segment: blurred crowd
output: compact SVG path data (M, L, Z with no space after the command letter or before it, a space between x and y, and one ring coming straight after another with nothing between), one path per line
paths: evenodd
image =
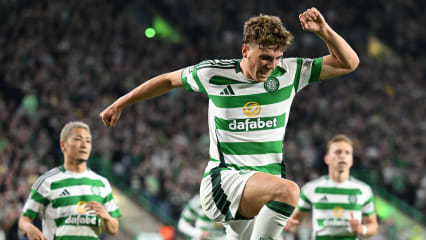
M52 1L7 0L0 3L0 228L7 229L16 228L16 221L31 185L38 176L62 162L59 144L59 131L64 124L72 120L83 120L91 126L94 139L92 157L112 167L114 174L120 176L133 191L144 190L176 220L182 207L197 191L208 156L207 98L199 93L188 93L183 89L177 89L165 96L132 106L123 113L117 127L113 129L104 128L98 115L107 105L126 92L155 75L195 64L204 59L221 58L240 58L241 52L242 25L247 18L262 13L281 16L286 27L296 36L294 42L284 54L289 57L317 57L327 54L327 49L315 34L302 32L297 14L314 5L322 12L328 23L352 45L360 56L361 64L355 72L347 76L307 87L295 98L285 138L285 148L288 177L301 185L326 172L322 158L327 140L337 133L347 134L355 140L355 170L369 170L369 176L393 194L421 212L426 212L426 140L426 90L426 54L422 48L426 35L421 29L426 23L426 17L420 11L425 2L412 0L376 1L366 6L358 1L300 1L289 6L283 1L227 0L213 1L175 0L153 1L68 1L64 0ZM184 36L182 43L175 43L159 38L147 39L144 34L146 15L161 14ZM378 59L368 55L367 37L373 33L397 53L391 57Z

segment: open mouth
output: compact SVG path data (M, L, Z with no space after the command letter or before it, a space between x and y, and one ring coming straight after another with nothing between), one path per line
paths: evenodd
M270 73L270 71L268 70L262 70L260 71L261 75L268 76Z

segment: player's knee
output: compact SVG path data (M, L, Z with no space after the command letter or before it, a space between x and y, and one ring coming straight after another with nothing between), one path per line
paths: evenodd
M277 184L277 187L272 200L286 203L290 205L295 206L296 205L299 198L300 190L298 186L295 182L282 179L284 180L279 183L281 184Z

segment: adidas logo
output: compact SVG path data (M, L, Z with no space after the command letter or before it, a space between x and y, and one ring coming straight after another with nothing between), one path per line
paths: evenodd
M327 196L323 196L320 200L322 202L328 202L328 200Z
M70 194L68 190L64 189L64 190L60 195L60 197L69 196Z
M219 95L235 95L235 94L231 86L229 85L219 93L221 94Z

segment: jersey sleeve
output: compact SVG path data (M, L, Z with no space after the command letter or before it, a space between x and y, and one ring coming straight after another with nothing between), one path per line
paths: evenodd
M202 230L195 227L194 224L195 220L197 219L198 215L195 209L197 205L196 204L200 205L200 202L199 197L196 196L186 205L182 212L178 223L178 230L188 236L195 238L199 238L202 234Z
M296 94L298 92L311 83L316 82L320 80L320 73L321 71L323 58L322 57L313 59L307 58L293 58L285 59L285 63L289 69L294 74L294 78L293 82Z
M299 209L299 211L307 212L312 210L312 203L310 199L311 194L309 194L310 192L310 188L308 184L301 188L299 200L297 205L297 209Z
M365 191L367 192L365 193L367 196L365 203L363 203L362 210L362 216L369 216L375 213L374 198L373 192L372 191L370 187L368 187Z
M118 218L122 216L122 214L113 196L112 189L108 181L106 180L104 180L105 188L106 186L107 194L105 198L104 197L104 202L103 204L105 209L109 214L110 216L114 218Z
M50 203L49 197L50 189L50 183L43 178L44 177L39 177L36 182L35 182L31 188L31 191L25 203L21 214L30 218L33 219L37 218L38 215L44 212L46 208Z
M194 92L202 92L206 94L207 94L204 84L200 79L198 71L198 66L200 65L195 65L184 68L181 73L181 80L184 86L187 90L187 91Z

